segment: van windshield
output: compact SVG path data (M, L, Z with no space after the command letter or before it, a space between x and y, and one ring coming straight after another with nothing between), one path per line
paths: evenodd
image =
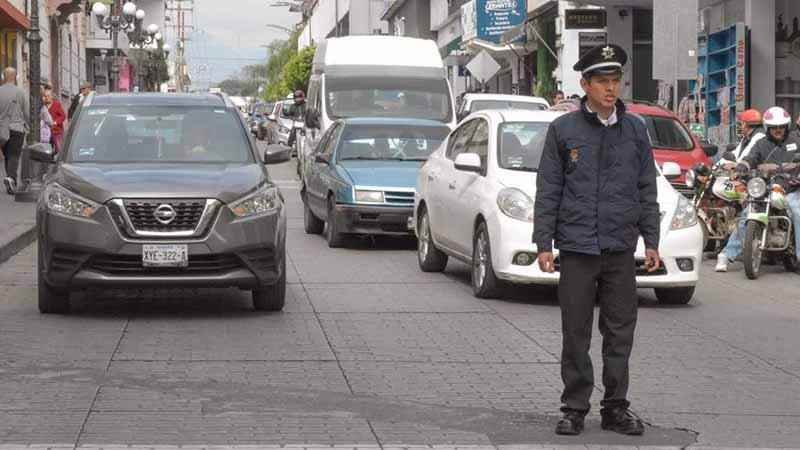
M353 117L409 117L447 122L451 121L452 109L448 86L443 79L417 79L382 77L358 77L336 78L326 78L326 106L329 116L334 119Z

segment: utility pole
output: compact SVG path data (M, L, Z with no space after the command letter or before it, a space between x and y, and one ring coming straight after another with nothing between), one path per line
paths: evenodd
M171 4L165 10L175 12L176 15L174 23L177 25L172 26L176 31L177 42L176 43L176 92L183 92L187 86L184 86L184 75L186 71L185 50L186 41L190 40L186 37L186 29L194 30L193 24L187 24L186 17L186 12L193 14L194 9L193 4L193 0L171 0ZM184 5L184 2L189 3L188 7Z

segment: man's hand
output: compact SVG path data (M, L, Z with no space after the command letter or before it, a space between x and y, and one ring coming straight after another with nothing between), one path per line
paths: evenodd
M538 261L540 269L544 272L549 273L555 273L554 256L552 252L540 252L538 256Z
M654 272L659 269L660 265L660 257L658 251L654 249L646 249L646 257L645 266L646 270L650 273Z

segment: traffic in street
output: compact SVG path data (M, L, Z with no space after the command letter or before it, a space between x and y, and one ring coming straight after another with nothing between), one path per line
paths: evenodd
M6 449L46 442L55 447L97 448L119 443L150 448L191 445L323 445L360 447L430 445L581 445L798 447L800 359L792 343L798 339L800 277L768 265L759 281L747 280L740 264L724 274L714 273L714 260L704 260L695 297L687 306L660 305L651 290L639 290L639 316L631 365L631 398L634 410L648 425L644 437L628 437L602 431L598 419L588 418L585 432L579 438L553 435L559 392L560 312L553 288L517 287L503 291L497 299L476 299L471 292L471 267L452 259L442 274L419 271L414 240L406 238L354 238L343 248L330 249L322 237L304 233L302 204L293 160L269 168L287 203L287 295L283 313L254 312L250 296L237 289L176 289L94 290L73 295L71 315L40 315L37 310L36 246L31 246L0 266L0 378L0 440ZM595 332L590 355L599 365L600 339Z

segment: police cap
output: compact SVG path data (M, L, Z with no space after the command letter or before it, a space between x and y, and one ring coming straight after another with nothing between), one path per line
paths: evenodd
M593 74L605 74L620 73L628 58L624 49L617 45L613 44L607 44L594 47L590 50L573 66L573 70L581 72L584 77Z

